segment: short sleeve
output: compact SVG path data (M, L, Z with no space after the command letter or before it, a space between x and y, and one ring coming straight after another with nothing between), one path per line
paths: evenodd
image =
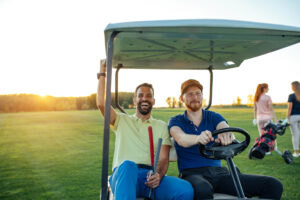
M215 130L217 126L220 122L224 121L228 124L224 117L220 114L215 112L211 112L212 114L212 116L210 120L213 122L214 128Z
M121 113L116 112L116 117L115 121L113 125L111 125L112 130L113 130L115 133L117 129L120 121L121 115Z
M294 101L293 94L290 94L288 98L288 102L292 103Z
M169 130L174 126L182 127L180 126L182 123L182 122L179 117L180 116L174 116L176 117L173 117L169 120L168 127Z
M171 142L170 137L166 123L163 127L162 132L162 143L163 145L167 145L171 146Z

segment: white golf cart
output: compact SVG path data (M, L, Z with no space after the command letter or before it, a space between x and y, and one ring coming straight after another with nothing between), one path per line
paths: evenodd
M208 70L210 74L210 89L208 106L204 109L209 109L212 102L213 70L223 70L240 66L244 60L265 54L300 42L300 28L296 27L259 23L241 21L223 20L166 20L162 21L154 21L134 22L110 24L105 28L105 41L107 57L107 73L106 96L105 108L111 107L111 91L112 67L116 68L115 79L115 94L116 106L121 112L125 112L118 103L118 73L120 69L161 69L192 70L190 69ZM249 145L250 137L242 130L233 129L232 131L242 132L245 136L245 141L222 150L226 153L219 153L221 159L226 159L232 174L235 185L234 186L237 190L237 197L231 197L220 195L215 197L215 199L235 198L246 199L239 182L238 177L235 172L235 167L232 161L233 156L239 153ZM104 120L103 152L102 159L101 200L105 200L109 199L108 185L108 177L110 117L110 109L105 109ZM203 153L211 151L202 146ZM233 153L228 154L229 150L235 149ZM205 155L210 156L210 152ZM219 151L215 149L213 151Z

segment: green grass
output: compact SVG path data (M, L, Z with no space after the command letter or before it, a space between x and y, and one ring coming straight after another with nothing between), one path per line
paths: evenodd
M67 111L63 112L45 112L0 114L0 199L99 199L100 194L103 119L97 111ZM248 151L254 140L258 135L257 128L252 125L253 112L252 109L243 108L239 109L226 109L216 108L212 109L222 114L228 121L231 126L240 127L246 130L250 133L252 140L249 147L241 154L234 158L234 162L242 172L246 173L261 174L273 176L281 180L284 186L284 191L282 199L291 200L300 199L299 185L300 183L300 158L294 160L293 164L287 165L279 155L273 152L272 156L268 156L261 160L248 160ZM167 122L171 117L184 111L181 109L161 109L153 111L153 116ZM292 152L291 135L288 128L286 132L283 136L278 136L278 146L281 151L288 149ZM109 170L111 167L114 144L114 134L110 135L110 157ZM171 162L168 172L169 175L177 176L178 174L176 163ZM286 109L275 109L278 118L284 118ZM128 110L130 114L135 110Z

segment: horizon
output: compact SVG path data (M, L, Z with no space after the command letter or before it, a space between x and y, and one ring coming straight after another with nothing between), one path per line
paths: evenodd
M61 96L47 95L43 95L28 93L15 93L13 94L0 94L0 96L11 95L33 95L38 96L42 98L50 97L59 98L81 98L88 97L97 93L93 93L89 95L85 96ZM245 105L249 106L250 105L246 102L245 104L242 98L241 104L237 105L236 105L234 101L232 103L226 104L215 104L213 102L211 106L233 106ZM167 105L163 106L159 105L161 106L154 105L153 107L158 108L169 108L167 103L164 103ZM272 101L273 104L288 104L288 102L276 102ZM119 93L135 93L133 92L123 91L119 91ZM207 99L203 99L206 101L207 103ZM165 99L166 100L168 97L165 98ZM178 108L180 107L176 107L174 108ZM112 93L114 93L113 91ZM177 98L176 100L178 100ZM251 107L253 106L250 106Z

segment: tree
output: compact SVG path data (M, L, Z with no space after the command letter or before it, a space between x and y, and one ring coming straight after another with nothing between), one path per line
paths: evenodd
M123 108L123 104L126 105L127 108L132 108L134 104L133 100L134 94L133 92L119 92L118 95L119 93L118 97L119 99L119 103ZM114 108L116 108L115 95L115 93L112 93L111 98L111 103Z
M77 97L76 100L76 106L77 110L81 110L84 103L84 98L82 97Z
M167 103L169 108L177 108L175 107L181 108L183 107L183 103L181 102L180 98L176 99L175 97L167 97L166 102Z
M4 95L0 95L0 112L21 112L44 111L55 111L74 110L97 109L96 100L96 94L94 93L89 96L81 97L59 97L47 96L43 97L39 95L29 94L18 94ZM125 108L133 108L133 101L134 93L126 92L119 92L119 100L120 104ZM112 94L112 106L116 107L115 106L114 98L114 94Z
M177 102L175 97L172 97L172 108L175 108L176 106L176 104Z
M171 97L167 97L166 102L167 103L169 108L173 107L172 106L172 101Z
M251 94L250 93L247 97L247 106L252 107L253 107L254 103L254 96Z
M125 109L128 109L129 107L129 103L128 102L124 100L122 103L122 107Z
M91 95L87 97L87 102L89 109L97 109L96 98L96 93L92 94Z
M241 105L241 98L238 96L236 100L237 104L237 105Z
M180 98L179 96L177 103L178 103L177 106L178 104L178 108L182 108L183 107L183 103Z
M237 95L236 101L233 101L233 105L241 105L241 101L242 101L240 97L238 96Z

